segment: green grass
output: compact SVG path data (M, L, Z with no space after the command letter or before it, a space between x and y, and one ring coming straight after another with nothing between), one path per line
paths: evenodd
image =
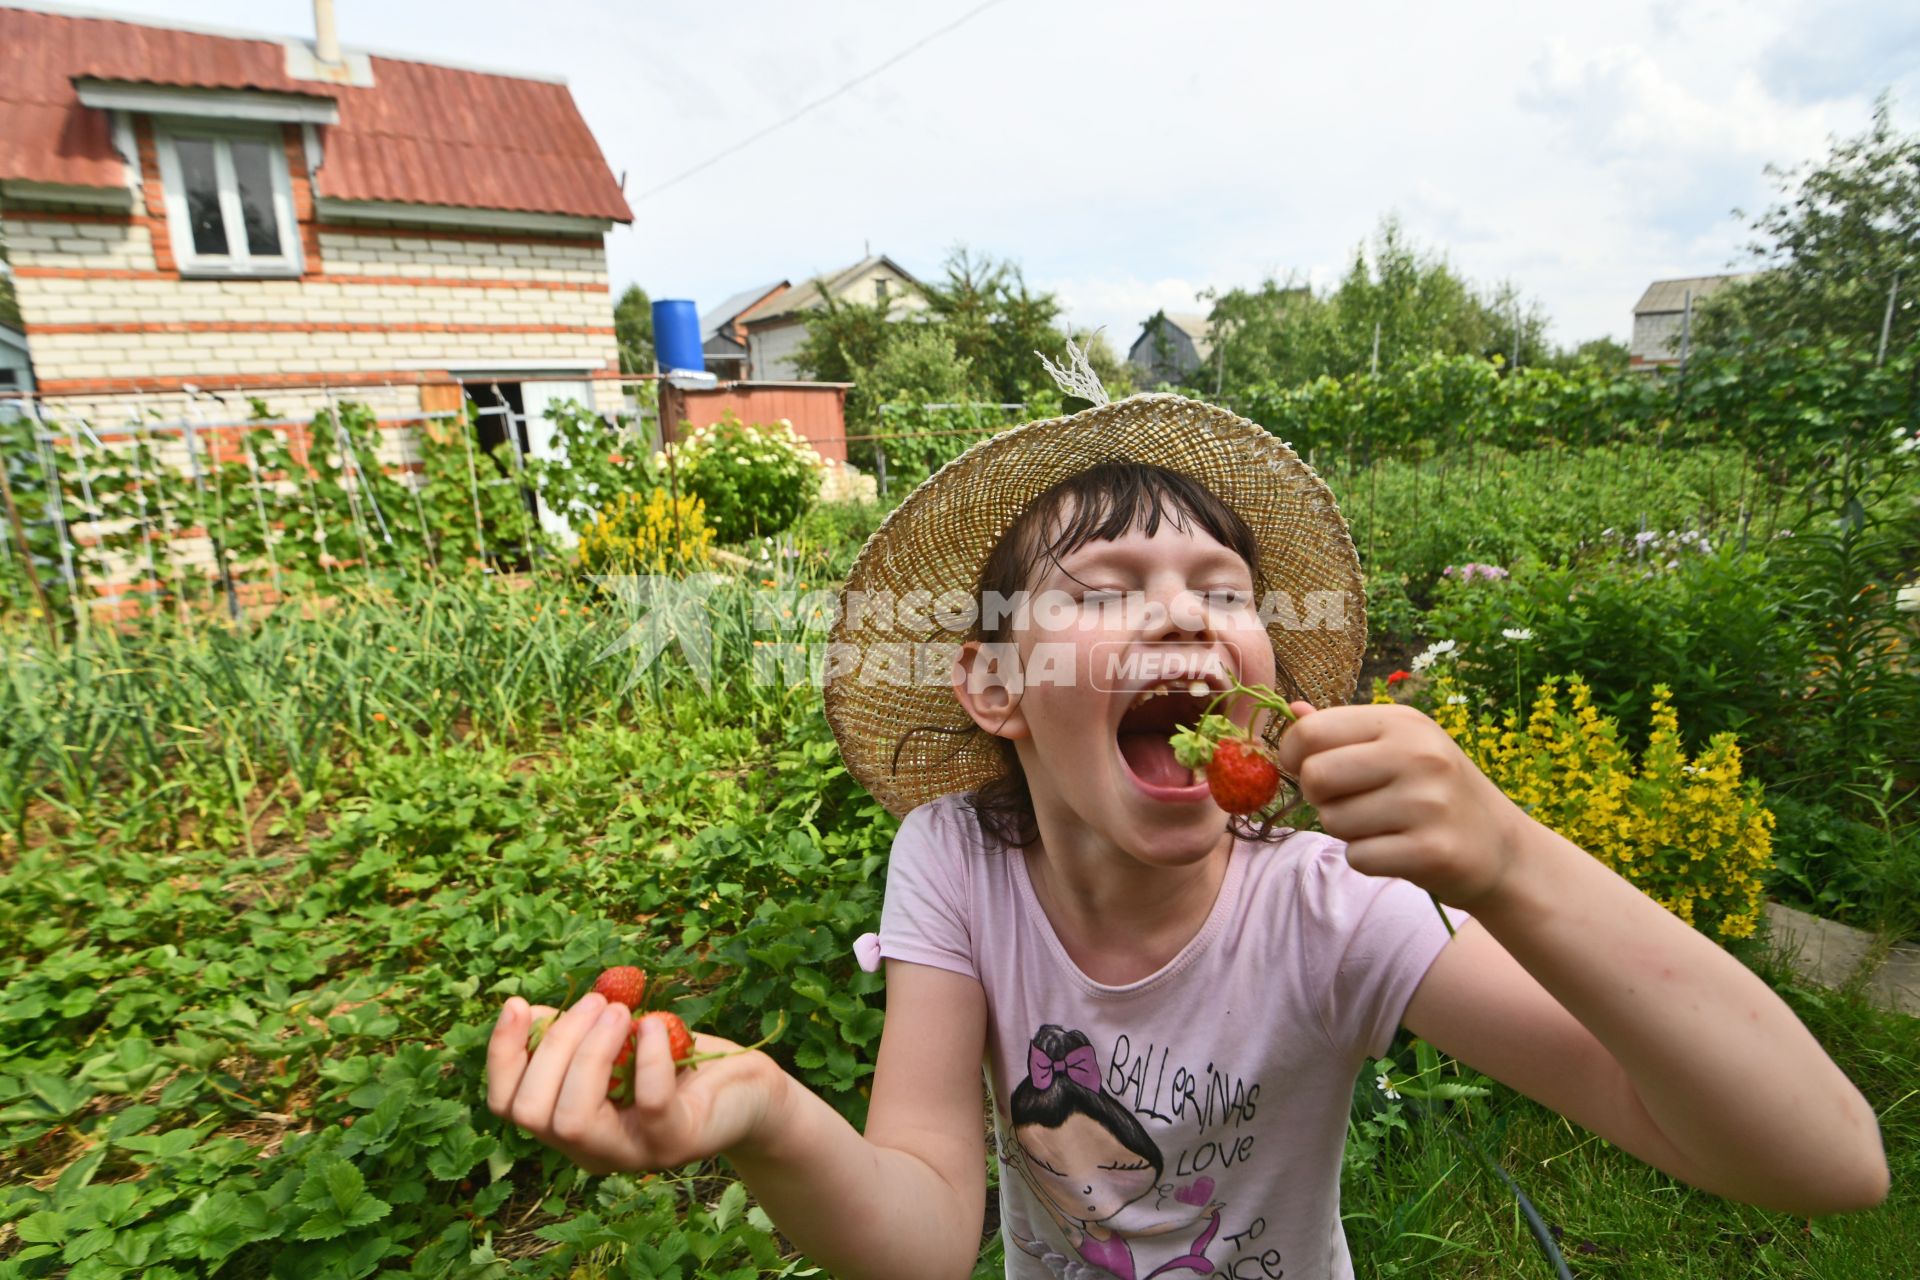
M1555 1232L1572 1275L1633 1280L1677 1277L1846 1279L1912 1276L1920 1236L1920 1020L1882 1011L1841 993L1800 988L1757 947L1746 957L1792 1006L1879 1113L1893 1178L1889 1200L1873 1211L1810 1221L1745 1206L1685 1187L1519 1095L1499 1087L1469 1129L1457 1116L1416 1118L1412 1132L1367 1167L1348 1170L1342 1199L1358 1275L1464 1278L1553 1275L1504 1187L1485 1169L1472 1143L1495 1153ZM1728 1062L1727 1088L1739 1088L1741 1063ZM1355 1106L1362 1116L1377 1105L1362 1089Z
M717 683L640 680L596 656L622 627L561 583L521 590L468 582L409 596L368 595L304 617L291 610L245 631L160 625L45 654L33 633L6 633L0 715L6 830L0 837L0 1276L583 1276L742 1277L806 1272L718 1163L653 1178L586 1178L486 1113L480 1073L486 1029L507 994L560 999L604 964L633 959L674 979L665 999L696 1025L746 1040L789 1020L774 1053L858 1125L883 1015L880 981L853 965L851 940L876 925L892 821L841 772L814 693L760 688L749 679L752 627L740 596L719 598ZM1788 989L1786 994L1886 1117L1894 1197L1875 1212L1808 1224L1690 1192L1511 1095L1492 1099L1473 1128L1560 1229L1577 1276L1900 1276L1919 1254L1920 1028L1837 997ZM1452 1128L1420 1118L1347 1173L1345 1211L1360 1275L1549 1275L1502 1188Z

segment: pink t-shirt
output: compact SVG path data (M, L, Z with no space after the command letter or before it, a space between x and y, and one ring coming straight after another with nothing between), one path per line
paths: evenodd
M1072 962L1034 896L1023 853L988 843L961 795L950 795L910 812L893 844L880 937L882 955L975 977L988 1003L986 1077L993 1096L1007 1275L1017 1280L1227 1276L1243 1280L1346 1280L1354 1274L1338 1214L1341 1156L1354 1081L1367 1056L1384 1055L1413 992L1448 937L1429 897L1407 882L1361 875L1346 863L1343 843L1321 833L1297 832L1276 845L1237 842L1216 902L1200 931L1164 969L1119 988L1090 981Z

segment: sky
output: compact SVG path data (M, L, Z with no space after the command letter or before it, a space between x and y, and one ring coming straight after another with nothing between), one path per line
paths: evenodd
M1074 327L1101 327L1122 352L1155 310L1205 311L1196 294L1293 276L1324 288L1338 279L1386 215L1482 288L1509 281L1544 308L1556 343L1629 335L1633 305L1650 280L1722 272L1745 261L1749 217L1779 197L1767 168L1802 165L1868 125L1875 96L1890 89L1899 128L1920 129L1920 6L1873 0L1632 0L1579 7L1488 3L1329 5L1108 0L758 0L662 5L606 0L335 0L344 46L565 78L635 210L606 240L615 292L636 281L655 298L692 298L702 309L761 282L801 281L883 251L913 275L934 279L955 247L1016 262L1030 285L1056 293ZM282 35L312 35L310 0L113 0L95 7ZM876 74L686 179L655 189L897 57Z

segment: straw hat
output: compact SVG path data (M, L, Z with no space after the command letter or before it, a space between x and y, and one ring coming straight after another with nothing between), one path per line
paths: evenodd
M1351 700L1366 646L1364 582L1353 540L1326 484L1285 444L1259 425L1212 405L1174 394L1141 394L1108 404L1103 390L1055 371L1065 387L1096 405L1075 415L1023 424L975 445L934 473L895 509L864 545L842 589L824 688L825 711L849 771L896 817L943 795L975 789L1000 775L1004 764L995 740L972 724L935 659L917 679L905 678L897 661L846 661L921 645L956 650L969 636L938 621L940 599L977 598L979 574L991 549L1032 500L1061 481L1100 462L1122 460L1156 465L1197 479L1248 523L1260 551L1254 574L1257 596L1283 591L1292 608L1278 611L1268 625L1283 689L1320 707ZM899 601L913 591L921 606L890 610L852 602ZM927 727L969 732L909 733Z

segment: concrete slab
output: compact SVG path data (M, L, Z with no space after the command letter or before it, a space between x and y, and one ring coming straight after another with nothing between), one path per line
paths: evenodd
M1873 934L1772 902L1766 904L1772 947L1801 979L1834 989L1848 984L1867 962L1875 941ZM1876 965L1864 988L1867 999L1877 1006L1920 1017L1920 947L1895 947L1881 964Z
M1867 990L1869 998L1881 1006L1920 1016L1920 947L1896 947L1869 982Z

